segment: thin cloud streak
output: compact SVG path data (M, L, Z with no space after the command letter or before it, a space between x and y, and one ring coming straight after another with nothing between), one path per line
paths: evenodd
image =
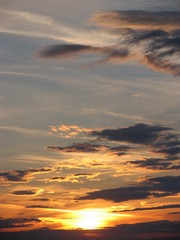
M2 13L1 17L4 23L0 28L0 32L5 33L9 33L26 37L42 38L47 39L51 39L68 42L70 43L76 41L80 44L83 44L85 40L87 44L96 44L100 45L104 44L105 40L108 39L106 33L101 33L97 39L95 32L91 31L90 33L81 29L77 29L67 26L63 25L55 20L49 16L39 14L35 14L30 12L24 11L12 11L4 9L0 11ZM16 25L18 22L18 28ZM113 43L113 36L112 41ZM5 20L8 19L8 21Z

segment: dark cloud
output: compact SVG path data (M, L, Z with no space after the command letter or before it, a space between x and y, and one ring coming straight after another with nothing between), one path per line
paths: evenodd
M35 218L10 218L6 219L0 218L0 227L1 229L8 228L26 227L32 226L35 223L42 222L39 219Z
M180 75L180 65L178 60L180 53L180 26L180 11L163 11L159 12L145 11L111 11L109 12L104 12L96 14L92 19L98 25L105 28L111 35L113 34L119 36L115 45L106 47L98 47L94 46L73 44L65 45L52 45L40 51L39 56L43 58L62 58L71 57L78 54L85 53L97 53L103 55L103 59L94 64L110 62L121 63L125 61L136 61L149 67L156 71L162 71L177 75Z
M43 173L49 172L53 170L49 168L39 168L37 169L22 170L18 170L2 171L0 173L0 180L4 182L27 182L31 179L34 174Z
M150 178L146 180L140 184L135 186L122 187L114 189L108 189L91 192L88 192L86 196L83 196L76 199L78 200L91 200L100 199L109 200L115 202L121 202L131 200L143 199L147 199L149 197L161 197L174 195L180 192L180 176L163 176L165 177Z
M151 144L159 139L159 138L164 131L167 131L172 129L158 125L150 125L142 123L140 123L133 126L128 127L124 128L114 129L105 129L101 131L92 131L90 135L97 136L100 138L106 139L112 141L123 141L131 143L147 145L147 144Z
M165 205L152 207L142 208L137 208L126 210L116 211L112 211L114 212L118 212L116 213L121 212L126 212L137 211L141 211L154 210L158 210L169 209L180 208L180 204L172 204L168 205Z
M12 194L15 195L34 195L38 192L35 190L16 190L18 191L13 191Z
M180 234L180 222L164 220L164 221L149 222L132 224L125 224L119 225L115 227L96 230L89 230L91 231L85 230L58 230L42 229L30 231L14 232L4 232L0 233L1 238L4 240L13 240L11 239L25 240L23 239L30 240L35 239L52 240L50 239L57 240L61 239L72 240L76 239L81 240L89 240L93 239L98 240L100 239L105 240L113 239L114 240L119 240L120 238L124 240L137 240L141 239L154 240L179 240Z

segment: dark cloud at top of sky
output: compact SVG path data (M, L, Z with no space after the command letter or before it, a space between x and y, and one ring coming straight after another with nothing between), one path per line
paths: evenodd
M46 58L61 58L70 57L82 53L99 53L105 55L103 59L96 63L104 63L108 62L121 63L125 61L139 61L139 63L144 64L153 69L153 70L167 72L176 75L180 75L180 64L178 60L180 53L180 26L180 11L138 11L133 11L112 11L95 14L92 20L98 25L105 28L111 34L119 36L119 37L115 46L101 47L74 44L64 45L55 45L49 46L39 52L39 57Z
M163 177L149 178L140 184L135 186L122 187L114 189L106 189L92 192L88 192L87 195L77 198L77 200L91 200L100 199L109 200L115 202L121 202L125 201L142 199L146 199L149 197L161 197L174 195L180 192L180 176L165 176Z
M159 138L161 134L165 131L172 130L169 128L158 125L149 125L142 123L138 124L136 124L136 125L124 128L114 129L105 129L101 131L94 131L91 133L93 136L97 136L101 138L113 141L123 141L131 143L140 144L151 144Z
M27 240L37 239L49 240L53 239L54 240L64 239L68 240L72 240L76 239L81 240L88 240L92 239L99 240L99 239L106 240L112 239L115 240L119 240L121 235L122 240L136 240L143 239L152 240L157 240L154 236L158 236L158 240L175 240L179 240L180 234L180 222L164 220L160 221L150 222L131 224L125 224L119 225L115 227L102 229L90 230L91 231L85 230L58 230L42 229L30 231L14 232L4 232L0 233L3 240L10 240L15 239L22 240L26 239Z

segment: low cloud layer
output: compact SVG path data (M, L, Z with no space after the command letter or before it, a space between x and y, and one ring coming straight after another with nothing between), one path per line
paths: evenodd
M158 235L158 240L162 239L171 240L178 240L180 235L180 222L164 220L158 221L142 223L130 224L124 224L116 226L117 227L89 231L85 230L58 230L42 229L30 231L14 232L6 232L1 234L3 240L8 240L15 239L22 240L26 239L29 240L38 238L39 239L50 240L48 239L60 240L58 239L75 240L73 239L86 240L92 239L99 240L97 239L107 240L111 239L115 240L119 240L119 236L125 240L134 240L145 239L149 240L156 239Z

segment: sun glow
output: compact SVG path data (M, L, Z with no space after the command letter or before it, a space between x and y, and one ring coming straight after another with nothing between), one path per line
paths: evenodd
M107 218L106 213L101 210L87 209L88 210L83 210L78 213L77 221L76 224L77 228L84 229L96 229L104 227L106 218Z

